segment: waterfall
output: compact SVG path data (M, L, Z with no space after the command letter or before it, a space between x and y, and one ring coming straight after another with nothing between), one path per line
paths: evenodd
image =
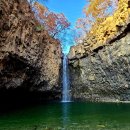
M68 58L66 54L64 54L63 61L63 77L62 75L63 79L63 85L62 98L62 102L70 102L70 88L69 75L68 62Z

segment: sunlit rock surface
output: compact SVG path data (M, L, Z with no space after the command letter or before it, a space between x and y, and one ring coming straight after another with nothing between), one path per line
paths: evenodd
M32 91L49 92L54 93L54 97L60 96L60 91L61 93L59 82L60 75L61 59L61 48L60 43L56 40L52 38L43 30L39 30L38 27L40 26L38 22L37 22L31 9L27 1L28 0L1 0L0 3L0 90L2 89L6 89L23 88L29 90L27 91Z
M130 17L129 6L129 2L127 1L120 0L119 8L111 18L110 17L104 22L111 21L109 24L106 24L106 27L101 25L97 31L98 32L98 36L96 35L97 37L95 37L95 34L94 34L89 37L80 45L72 47L69 54L69 62L70 74L71 88L72 98L78 100L96 101L111 102L126 101L130 101L130 24L129 15ZM106 30L110 31L108 36L103 36L104 32L106 35L105 28L108 27ZM117 30L113 31L116 27L119 28L119 24L120 26L120 30ZM95 39L97 39L97 41L93 42L91 41ZM83 48L81 50L77 49L79 48ZM118 11L119 15L116 15ZM93 36L96 38L92 39ZM98 37L102 38L99 40ZM115 24L116 19L117 23ZM105 41L103 40L105 37ZM102 33L99 32L101 31Z
M104 46L105 46L111 42L113 42L113 39L117 38L118 36L122 35L122 34L127 27L127 26L130 22L130 1L128 0L119 0L118 8L117 9L112 16L107 17L105 20L105 21L98 25L93 27L87 35L85 39L84 38L83 43L81 43L77 46L71 47L70 53L69 55L70 59L72 59L78 55L78 57L83 57L85 54L85 56L98 49L99 47L99 49ZM71 54L73 51L73 55Z

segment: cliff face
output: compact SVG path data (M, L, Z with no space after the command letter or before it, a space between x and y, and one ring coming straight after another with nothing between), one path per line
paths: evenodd
M0 3L0 90L7 89L5 90L21 88L26 89L29 91L40 91L46 93L46 92L50 92L54 93L55 97L60 95L60 91L59 80L60 76L61 58L61 48L60 43L56 40L50 37L45 31L41 29L39 30L40 25L36 20L32 11L27 1L25 0L1 0Z
M121 26L120 25L120 30L116 30L113 34L113 31L114 27L119 27L118 23L113 25L111 29L109 36L111 36L111 39L106 37L105 36L106 39L103 43L103 40L99 41L93 43L93 47L90 43L90 41L95 40L99 38L98 36L93 39L92 36L87 38L83 43L78 45L71 48L69 55L69 62L70 74L71 88L72 98L75 99L91 101L103 101L107 102L124 101L130 101L130 31L129 16L128 14L126 22L122 21L120 22ZM105 34L104 28L101 24L99 27L97 31L100 35L100 31ZM119 19L121 19L124 13L119 11L124 6L120 6L119 10L118 11L123 14L118 15ZM128 13L129 9L128 3L127 2L124 11ZM111 18L116 19L117 19L117 15L115 15ZM123 3L123 0L119 1ZM113 23L109 23L110 26ZM104 39L102 36L101 34L101 38ZM86 47L87 44L87 49Z

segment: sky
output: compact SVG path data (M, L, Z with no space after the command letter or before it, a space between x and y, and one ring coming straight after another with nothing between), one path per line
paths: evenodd
M75 23L78 18L82 17L83 13L82 11L85 4L86 4L86 0L48 0L48 2L46 4L47 7L51 10L58 13L64 13L64 14L71 23L73 27Z
M64 14L68 20L71 24L71 28L73 29L75 25L77 19L82 17L83 15L83 10L82 12L84 5L85 7L86 1L87 0L48 0L48 1L44 3L49 9L51 11L58 13L64 13ZM73 32L68 32L68 34L66 38L65 43L62 43L63 53L68 53L70 48L70 46L74 45L75 44L73 39L71 35L72 33Z

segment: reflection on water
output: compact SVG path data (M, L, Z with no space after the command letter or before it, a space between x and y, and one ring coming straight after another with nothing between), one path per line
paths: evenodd
M0 113L0 130L130 130L130 104L124 104L104 103L85 103L77 102L79 103L71 102L69 103L53 103L45 104L33 107L30 107L9 112L4 114Z
M69 106L70 108L70 103L62 103L62 112L63 124L63 128L66 129L68 124L69 124L69 119L70 121L69 116L69 108L70 110Z

